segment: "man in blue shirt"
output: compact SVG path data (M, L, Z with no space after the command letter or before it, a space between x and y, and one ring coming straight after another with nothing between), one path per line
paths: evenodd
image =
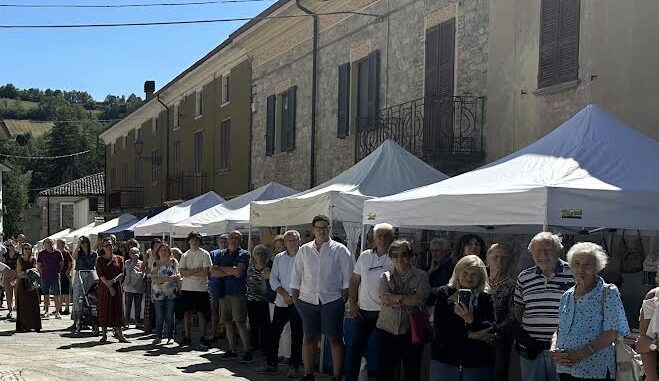
M226 334L230 349L219 357L223 359L232 359L238 356L235 350L235 334L237 330L243 345L243 353L241 363L250 364L254 360L249 350L249 333L246 326L247 314L246 283L246 272L250 255L248 251L241 248L242 235L238 230L228 233L227 249L221 251L217 263L211 267L211 277L220 277L224 283L224 291L219 300L220 322L226 324Z
M225 291L224 288L224 281L222 277L218 276L214 276L212 271L209 277L209 291L211 299L212 325L211 333L212 335L212 342L216 342L219 338L224 336L225 330L224 324L219 323L219 299L224 296ZM217 240L219 248L210 252L212 264L215 265L219 265L222 250L227 248L228 234L221 234Z

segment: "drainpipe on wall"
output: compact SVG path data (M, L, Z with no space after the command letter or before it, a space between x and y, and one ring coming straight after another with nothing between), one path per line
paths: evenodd
M170 117L169 112L169 107L159 99L159 93L156 97L157 101L166 109L166 115L164 129L165 127L166 141L166 147L165 151L161 157L165 157L165 175L166 173L165 179L166 183L164 186L165 198L164 196L165 201L169 200L169 183L168 185L169 179L169 146L170 142L169 141L170 137L169 120Z
M300 0L296 0L296 6L305 13L312 16L313 20L313 40L312 63L312 94L311 117L311 133L310 164L310 188L314 187L315 183L315 145L316 123L317 91L317 69L318 47L319 15L300 4Z

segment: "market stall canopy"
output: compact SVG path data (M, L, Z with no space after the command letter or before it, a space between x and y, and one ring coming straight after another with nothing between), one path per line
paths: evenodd
M360 223L364 201L370 198L391 195L406 190L433 183L448 177L427 164L391 140L387 140L369 155L344 172L330 180L309 190L287 197L271 201L252 202L249 222L255 226L289 226L310 224L315 215L323 214L335 221L352 222Z
M121 233L125 231L133 231L134 227L139 223L146 221L149 218L145 217L141 219L137 218L127 221L109 229L100 232L99 234L107 235L112 234L116 234Z
M37 242L33 247L33 252L35 252L39 250L41 250L42 246L44 240L48 238L55 240L65 236L71 232L72 231L70 228L66 228L47 237L45 237Z
M90 240L93 248L98 240L98 235L103 232L110 229L118 226L125 223L133 221L133 222L137 222L138 218L133 215L129 214L123 214L123 215L95 226L94 228L87 232L87 235Z
M163 234L169 234L172 226L176 223L225 201L225 200L215 192L211 191L200 196L171 207L148 219L134 226L133 230L135 236L157 236Z
M659 230L659 142L627 126L597 105L589 105L565 123L538 141L512 154L483 167L441 182L391 196L365 202L362 221L367 225L386 221L397 226L422 228L475 227L486 228L497 226L531 225L541 229L544 225L562 227L596 227Z
M298 192L298 191L275 182L272 182L263 186L211 208L184 220L174 225L172 229L172 236L176 238L184 237L193 230L199 232L203 235L216 235L235 229L244 230L249 223L250 209L250 202L257 201L272 200L292 195Z
M74 243L82 236L88 236L89 232L96 226L100 224L96 222L93 222L76 230L70 232L64 236L59 238L63 238L66 241L67 245L75 247Z

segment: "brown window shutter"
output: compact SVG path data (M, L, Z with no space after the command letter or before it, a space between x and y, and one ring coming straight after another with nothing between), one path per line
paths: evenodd
M276 99L276 95L272 95L267 97L266 136L266 156L270 156L274 154L275 148L275 121Z
M451 19L439 25L439 65L438 74L439 78L438 89L438 97L452 97L454 92L454 66L455 58L454 54L455 34L455 19Z
M350 63L346 63L339 66L338 93L338 99L337 103L338 107L337 126L337 138L346 138L349 134L349 109L350 99L349 95L350 89Z
M541 9L540 38L539 64L538 79L538 88L542 88L554 85L558 83L558 49L560 25L560 10L561 0L542 0Z
M437 96L438 92L438 86L439 80L438 76L439 70L439 39L440 35L439 30L440 26L438 25L431 28L426 31L426 36L425 47L426 51L425 66L425 97L429 98Z
M282 144L281 151L289 151L295 148L296 106L296 91L297 87L293 86L286 91L286 109L283 122L282 123Z
M560 20L558 50L558 83L572 81L578 79L579 36L580 20L580 0L561 0L560 9Z

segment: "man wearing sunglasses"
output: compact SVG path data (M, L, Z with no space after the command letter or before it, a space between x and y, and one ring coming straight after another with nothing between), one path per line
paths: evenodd
M349 294L349 305L348 316L353 319L352 344L348 349L346 367L346 380L354 381L358 379L361 362L368 342L376 326L381 307L380 302L380 286L382 273L393 270L393 264L388 254L388 250L394 238L394 229L392 225L384 223L374 226L374 239L375 249L370 249L362 252L357 261L350 281Z
M321 335L328 335L331 346L334 380L340 380L343 366L343 325L345 305L348 295L348 288L354 265L352 256L347 248L338 242L330 239L330 221L328 217L319 214L312 220L312 226L315 239L301 246L295 259L294 269L291 278L291 285L292 295L303 322L303 359L305 374L302 381L314 381L314 368L313 353L319 342Z

